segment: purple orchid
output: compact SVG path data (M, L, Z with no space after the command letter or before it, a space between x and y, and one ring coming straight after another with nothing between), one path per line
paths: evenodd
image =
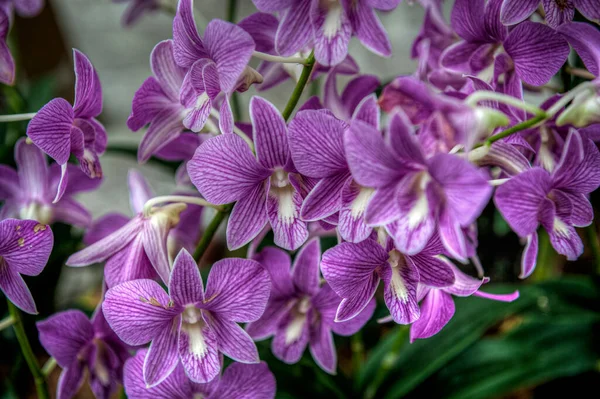
M449 264L455 276L455 282L450 286L442 288L437 288L419 284L417 291L418 298L420 302L420 318L411 325L410 334L410 342L412 343L416 339L423 339L428 338L440 332L453 316L455 309L452 295L462 297L475 296L498 301L507 302L511 302L519 298L519 291L508 294L492 294L480 291L480 287L489 280L488 278L480 279L473 278L460 271L455 265Z
M412 125L404 113L398 110L392 115L385 140L378 130L360 121L354 121L345 136L345 147L348 163L354 179L362 186L374 188L375 192L366 208L365 217L368 225L377 226L385 225L400 252L413 256L422 250L435 231L439 231L441 240L449 254L457 259L464 260L467 256L466 240L461 229L472 224L486 205L493 190L482 173L467 161L454 155L439 153L429 158L425 157L419 145Z
M18 217L22 219L34 219L43 224L49 224L59 221L79 227L88 227L91 223L91 215L86 208L72 197L77 193L94 190L100 185L102 179L91 179L74 165L68 165L71 183L67 188L62 198L57 202L53 202L61 175L60 168L56 163L48 167L45 155L39 148L32 144L27 144L24 137L15 144L15 159L17 166L17 171L6 165L0 165L0 200L5 201L0 211L0 219L11 217Z
M45 0L0 0L0 7L6 10L12 14L13 10L21 17L33 17L37 15L41 12L44 7Z
M191 160L196 150L205 139L204 135L201 135L189 132L184 132L179 136L168 144L160 149L155 155L157 158L169 161L183 161L177 169L175 173L175 180L177 185L186 186L191 186L192 184L187 171L187 164L189 160Z
M335 117L327 110L305 110L298 112L289 127L289 140L292 158L300 173L319 181L305 198L300 213L302 219L308 221L324 220L330 222L333 214L340 213L335 217L338 230L343 239L354 242L362 241L369 236L372 230L364 221L364 213L373 192L372 188L360 186L351 176L344 152L344 133L348 127L347 123ZM354 117L367 123L372 123L376 129L379 124L379 110L374 96L365 98L357 107ZM339 106L339 112L346 112L345 108Z
M48 261L53 245L53 235L50 227L32 220L3 219L0 223L0 289L12 303L25 312L32 314L37 313L35 302L21 275L36 276L41 273Z
M308 344L313 358L322 369L331 374L335 373L337 361L332 332L345 336L354 335L371 317L375 307L375 301L371 300L354 319L344 322L334 322L335 311L341 300L327 284L319 285L319 264L321 253L319 239L311 239L298 253L291 268L290 257L286 252L269 246L255 256L270 273L272 285L271 296L263 316L258 320L247 325L246 330L255 341L274 336L272 343L272 350L275 356L286 363L291 364L298 362Z
M14 82L15 76L15 67L14 60L7 43L7 38L10 28L10 15L6 9L0 6L0 82L11 86Z
M219 94L224 94L220 108L219 126L222 133L231 133L233 129L233 117L229 102L229 98L234 91L246 91L252 83L262 81L262 77L247 65L255 48L255 44L251 36L242 28L234 24L216 19L211 21L207 26L204 33L204 38L200 37L197 31L193 13L193 0L179 0L177 14L173 23L173 49L175 60L182 68L189 69L187 80L192 89L182 90L181 95L183 102L194 104L196 111L189 118L190 129L203 125L210 112L213 103Z
M176 203L154 207L146 214L143 209L146 201L153 195L147 183L138 172L132 171L129 175L130 203L136 215L128 221L125 216L117 214L110 214L101 219L87 235L85 240L92 245L70 256L66 263L69 266L86 266L96 263L107 261L105 272L105 277L109 287L120 282L143 278L152 278L157 274L167 284L171 269L170 265L169 246L170 233L180 223L181 215L186 209L186 204ZM198 222L199 216L190 223ZM190 231L190 238L195 237Z
M323 101L324 107L331 111L337 118L345 121L349 121L355 118L363 120L378 128L379 122L379 108L369 100L368 105L363 102L365 98L374 93L380 85L380 81L375 75L361 75L356 77L349 81L340 96L337 90L337 75L340 74L348 75L347 71L343 69L338 65L330 70L324 85Z
M139 234L123 248L108 257L104 270L105 281L108 287L127 281L146 278L156 278L157 274L145 250L143 234ZM200 205L189 205L179 214L179 222L168 231L166 245L169 263L183 247L192 253L200 237L200 231L198 227L200 223L203 209ZM91 246L121 229L130 221L128 217L119 213L110 213L97 220L87 232L83 240L85 244ZM130 204L134 214L142 214L144 203L154 197L153 191L144 177L137 170L130 170L128 179L130 194Z
M193 158L188 164L188 172L192 181L204 198L214 204L225 204L236 202L229 220L227 230L227 242L230 249L237 249L251 241L263 228L268 220L275 234L275 244L285 249L294 250L301 246L308 238L307 223L300 219L300 210L302 203L301 177L294 167L290 153L286 123L274 105L260 97L252 97L250 104L250 114L252 122L254 143L256 147L256 158L245 142L239 136L230 134L221 135L207 140L198 148Z
M124 345L109 327L103 315L101 307L98 307L91 320L80 310L69 310L58 313L36 324L39 332L39 338L42 345L63 369L58 382L57 391L57 398L68 399L75 397L85 378L85 369L89 370L89 380L91 388L96 398L101 399L107 399L117 390L117 384L123 380L122 374L125 361L129 358L128 348Z
M384 246L374 239L368 239L356 244L344 242L330 249L323 254L321 269L324 277L333 290L343 299L339 305L336 315L336 321L344 321L353 319L370 303L381 279L384 283L384 299L394 321L401 324L411 324L420 317L417 296L417 287L419 283L434 287L448 287L454 283L454 277L449 261L438 257L445 251L438 237L433 237L421 252L412 256L408 256L395 249L391 239L384 234L381 240Z
M512 178L497 189L494 198L495 204L512 229L520 236L528 240L523 256L521 278L529 276L535 268L538 246L537 228L541 224L550 236L550 241L557 252L566 256L570 261L577 258L583 253L583 244L574 228L589 225L593 219L593 210L587 196L600 185L600 152L591 140L582 138L576 130L571 130L564 147L561 159L552 174L539 167L535 167Z
M125 389L128 396L133 399L153 399L157 398L172 399L188 399L196 396L208 399L225 399L229 398L250 399L274 399L276 388L276 382L266 363L262 362L257 364L232 363L224 372L222 376L216 378L210 382L201 384L195 383L189 380L182 365L177 365L175 369L162 383L152 388L147 388L143 376L144 361L148 351L142 348L126 363L124 371Z
M211 267L205 292L197 264L184 248L175 260L169 284L169 294L153 280L136 280L123 283L108 290L103 305L103 309L110 326L125 343L136 347L152 341L144 362L143 371L144 381L149 388L156 386L166 379L181 362L186 374L193 382L204 383L212 380L220 373L222 362L219 351L236 361L247 363L258 363L258 353L254 342L238 324L257 320L263 314L269 295L270 283L267 271L256 261L244 259L224 259L217 262Z
M545 13L545 20L551 27L556 28L561 25L572 21L575 13L575 9L579 10L588 20L600 21L600 0L507 0L503 0L500 15L502 22L507 25L512 25L517 24L527 19L537 10L541 3Z
M102 178L102 172L98 157L104 153L107 143L106 130L95 118L102 112L102 91L99 79L95 70L90 61L82 52L73 49L76 76L75 93L75 105L71 106L65 99L59 98L54 99L41 108L29 124L27 130L28 137L43 151L58 163L61 167L61 178L56 195L55 202L59 200L65 192L68 181L68 170L67 163L71 154L76 157L83 172L91 178Z
M336 65L343 61L348 52L348 45L353 34L357 36L363 45L376 54L387 57L391 56L391 43L381 23L375 13L375 9L387 11L394 10L401 0L288 0L284 1L262 0L252 0L259 10L265 12L279 12L282 16L276 34L275 46L278 53L284 56L289 56L301 51L313 38L316 60L321 64L327 66Z
M534 86L544 85L555 75L565 62L569 53L567 42L556 32L546 25L527 21L515 26L510 32L500 21L500 10L502 0L457 0L454 5L451 17L451 25L462 40L448 48L442 55L441 63L444 67L475 76L494 64L494 75L496 82L499 75L505 73L505 82L513 82L507 92L520 98L521 81Z

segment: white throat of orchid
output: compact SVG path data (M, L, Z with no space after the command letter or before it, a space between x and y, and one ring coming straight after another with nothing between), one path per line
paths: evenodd
M426 189L431 180L431 177L428 172L424 171L417 173L412 182L412 191L417 197L417 198L407 216L408 218L408 224L409 228L414 228L424 221L430 212Z
M187 334L189 341L188 347L191 354L198 358L204 358L208 348L202 331L206 324L203 319L201 310L192 305L187 305L182 314L182 320L181 329Z
M33 201L28 204L20 209L19 215L20 219L27 220L37 220L41 224L49 224L52 222L53 212L50 206Z
M546 170L551 173L554 169L556 165L556 162L550 148L552 144L551 132L545 127L540 127L540 147L537 155L539 164Z
M336 36L341 29L343 9L341 4L339 0L320 0L320 8L326 12L325 20L323 24L323 34L327 39L331 39Z
M105 344L103 340L99 338L94 338L94 343L96 347L95 359L93 372L103 386L108 387L111 383L109 370L105 362L106 354L106 349Z
M373 194L375 190L371 188L364 187L360 187L359 193L356 197L352 202L350 207L351 209L351 214L352 218L357 219L362 217Z
M299 300L291 310L292 315L292 319L288 325L285 331L285 344L288 345L297 341L301 337L305 324L308 320L308 312L311 307L310 298L306 296Z
M281 168L276 168L270 178L270 187L269 194L276 198L278 205L277 216L279 221L289 225L293 223L298 216L296 207L294 201L294 187L289 183L288 173Z
M408 302L408 291L405 283L402 277L400 272L402 268L406 267L406 260L403 254L395 249L389 252L388 264L390 265L391 271L391 277L390 284L393 291L395 295L398 299L404 303Z

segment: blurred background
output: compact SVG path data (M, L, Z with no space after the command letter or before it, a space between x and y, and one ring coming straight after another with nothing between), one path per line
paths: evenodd
M591 229L581 229L587 252L576 262L568 262L554 252L544 232L540 237L540 251L537 270L525 283L517 280L522 245L493 207L489 206L479 221L479 255L486 272L495 283L485 287L487 291L504 293L519 289L522 298L511 304L499 303L479 298L456 299L456 315L437 337L408 344L408 327L389 324L379 325L374 318L361 333L351 338L336 337L339 359L338 375L332 377L319 370L307 353L298 365L286 366L271 355L268 341L258 344L262 359L267 361L278 381L278 397L285 398L494 398L544 398L588 392L595 398L600 387L600 269L589 249L591 240L597 240ZM171 37L172 14L162 11L146 14L132 28L122 26L122 16L129 3L114 3L109 0L49 0L40 16L28 19L16 18L8 41L17 60L17 83L14 88L3 86L0 101L1 114L36 111L49 100L60 96L72 101L74 80L71 49L76 48L88 55L98 72L104 92L104 110L100 117L109 135L109 149L102 159L104 182L97 191L79 196L96 217L112 211L130 214L126 180L129 168L140 169L158 194L168 194L176 188L173 176L176 164L152 161L145 165L137 165L135 151L144 131L132 133L125 124L135 91L150 74L149 57L154 44ZM33 323L58 310L76 307L91 312L100 298L101 266L74 269L63 266L65 259L80 246L82 232L64 225L54 225L56 245L49 265L39 278L26 278L40 310L39 316L23 316L40 363L48 358L39 344ZM379 14L392 40L394 57L386 59L373 55L353 39L350 52L364 73L375 74L385 83L398 75L413 74L416 63L410 59L410 48L423 20L422 7L404 2L393 13ZM0 331L0 399L35 397L29 373L19 352L11 328ZM196 0L196 19L200 32L212 18L227 18L228 0ZM14 140L25 133L26 122L0 126L0 162L13 165L12 150ZM289 81L261 95L278 105L285 104L293 87ZM250 0L237 0L236 21L256 10ZM209 262L223 255L225 248L216 240L208 257ZM243 113L247 117L247 102L257 92L252 88L241 96ZM54 392L59 372L58 367L51 376L50 389ZM77 398L94 397L85 384ZM166 5L175 8L176 0L162 0ZM6 313L4 301L0 301L0 317ZM600 203L596 192L592 197L595 209ZM385 316L382 307L375 316ZM324 242L324 250L335 242Z

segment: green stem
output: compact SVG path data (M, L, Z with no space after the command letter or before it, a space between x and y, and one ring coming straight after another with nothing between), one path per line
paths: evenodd
M209 224L204 232L200 241L194 253L194 259L199 263L203 256L211 242L216 232L223 221L229 213L231 209L231 205L225 205L222 210L217 212Z
M0 331L14 324L15 323L15 319L11 316L7 316L7 317L1 320L0 321Z
M513 134L530 128L541 122L547 118L547 114L542 113L537 115L532 118L522 122L507 129L489 138L485 141L485 145L489 146L493 143L497 141L507 137Z
M42 372L45 377L48 377L52 371L53 371L57 364L57 362L55 358L51 356L46 362L42 368Z
M588 243L590 246L593 255L597 273L600 273L600 242L598 238L598 234L596 228L595 223L590 224L586 229Z
M364 349L364 343L363 343L361 331L359 331L351 337L352 362L353 368L352 374L356 376L359 375L360 372L365 359L364 358L365 354ZM355 379L355 383L357 383L359 379Z
M306 61L306 63L303 68L301 75L284 110L282 114L286 121L289 119L295 108L311 75L315 62L314 51L310 53L310 54Z
M227 13L227 21L231 22L235 22L237 5L237 0L228 0Z
M7 301L9 312L12 317L15 321L13 327L16 336L20 346L23 355L34 379L35 384L38 396L38 399L48 399L50 398L44 375L38 364L37 360L33 352L22 323L20 316L20 311L8 299Z
M234 92L231 97L231 104L233 116L235 121L239 121L241 118L241 107L240 100L238 92ZM236 17L237 4L237 0L228 0L226 17L229 22L235 23Z
M405 344L409 331L409 327L402 325L397 327L398 330L396 334L396 338L392 347L388 354L386 354L382 361L380 369L374 378L373 383L369 385L365 391L364 399L372 399L377 397L376 395L380 386L385 380L395 364L396 364L398 357L398 353L403 345Z

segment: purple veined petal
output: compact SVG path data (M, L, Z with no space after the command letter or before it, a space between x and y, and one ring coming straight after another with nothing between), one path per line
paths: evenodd
M197 263L187 250L182 249L175 259L169 283L169 293L174 302L182 306L195 304L204 301L203 284Z
M254 40L256 47L256 51L267 53L273 53L275 44L275 36L280 21L273 15L263 12L257 12L246 17L239 21L238 26L245 30Z
M400 209L395 197L397 190L396 185L390 185L376 189L369 202L365 214L365 222L371 226L382 226L392 222L400 217Z
M466 239L460 224L452 212L448 207L443 207L438 218L438 231L442 242L448 254L457 260L464 263L468 257L468 252Z
M15 65L13 57L7 44L4 40L0 40L0 82L9 85L13 85L15 77ZM8 22L0 21L0 24L4 23L8 26ZM0 14L0 18L4 17Z
M193 0L179 0L176 16L173 21L173 55L177 64L184 68L188 68L199 59L208 57L208 54L200 37L197 31L193 13Z
M389 123L389 127L387 133L386 138L390 146L399 158L418 165L425 165L425 160L416 137L414 129L410 120L401 108L396 108Z
M44 0L22 0L20 1L14 2L14 6L18 14L23 17L33 17L40 13L44 7Z
M381 10L386 11L390 11L396 8L401 1L402 0L367 0L366 3L371 7Z
M265 361L258 364L251 364L233 363L224 371L217 389L213 394L216 398L230 398L235 397L239 399L273 399L276 391L276 382Z
M519 298L520 295L518 290L517 290L512 293L508 294L493 294L480 291L475 292L473 295L474 296L502 302L512 302Z
M289 79L290 75L286 69L279 63L263 62L258 66L258 71L263 77L263 82L256 86L258 92L262 92L270 89L276 86Z
M188 129L196 133L200 132L205 125L209 117L212 106L211 101L209 97L206 93L201 93L197 98L192 108L189 108L184 111L183 125Z
M338 118L344 120L350 119L349 110L344 107L337 89L337 67L332 67L329 72L326 79L323 90L323 103L327 109L328 109ZM316 108L321 110L322 107Z
M334 321L330 326L333 332L339 335L346 336L350 336L355 334L362 329L367 322L371 319L374 313L376 306L376 302L374 298L369 301L367 305L361 312L351 319L341 322Z
M349 116L356 112L362 102L364 102L364 99L370 96L376 101L374 93L381 84L380 80L375 75L361 75L348 82L341 95L341 100L349 115ZM344 71L343 65L338 65L336 69L337 74L342 74ZM365 121L378 129L378 125ZM373 114L370 118L375 118Z
M39 148L32 144L27 144L26 140L23 138L18 140L15 146L15 161L17 165L18 180L20 184L21 190L25 192L28 198L32 200L45 201L47 197L48 185L48 170L46 158L44 154Z
M122 379L122 364L124 364L110 345L94 344L90 347L90 352L87 364L88 370L90 371L89 380L90 387L96 398L107 398L116 391L117 387L118 381Z
M266 168L282 167L286 165L290 151L288 143L287 129L285 121L274 105L261 97L255 96L250 99L250 115L253 129L252 136L255 144L258 161Z
M143 163L147 161L150 157L179 136L183 129L183 117L181 108L178 106L173 106L164 109L156 114L142 140L138 149L138 162Z
M182 133L177 139L173 141L167 146L162 148L156 155L162 159L172 161L179 161L191 159L196 149L204 140L200 135L189 132L185 133Z
M372 303L374 304L373 298L380 281L380 277L375 273L368 276L368 280L359 286L355 287L355 293L350 297L342 299L337 309L334 321L336 325L348 321L352 321L358 318L363 311ZM333 327L337 334L341 334L334 324Z
M144 227L141 232L142 240L142 245L147 256L157 273L165 284L169 283L171 268L167 246L168 236L172 226L171 218L164 215L153 216L147 220ZM178 216L185 208L185 204L173 204L173 211Z
M485 4L485 0L457 0L454 5L451 15L451 26L460 37L471 42L481 42L488 38L485 31L485 16L484 12Z
M258 351L255 344L250 336L236 323L220 317L216 314L210 314L207 318L210 327L214 332L217 340L219 351L223 353L230 358L237 362L246 363L259 363L259 358Z
M540 0L504 0L501 8L500 17L502 22L506 25L514 25L525 20L534 13L540 4Z
M470 70L469 62L472 55L483 45L478 42L458 41L460 42L455 43L444 50L440 57L440 64L444 67L458 72L461 71Z
M17 271L6 264L5 260L0 258L0 289L9 300L16 306L23 311L30 314L37 314L37 311L35 303L30 291L23 279Z
M191 396L190 386L183 370L182 366L177 366L171 374L158 385L152 388L147 388L143 375L143 366L147 353L147 349L139 349L135 356L125 362L123 374L125 391L129 397L143 399L151 399L155 398L162 399L185 399Z
M11 167L7 165L0 165L0 199L5 200L17 196L21 190L18 173Z
M106 285L110 288L124 282L139 279L156 279L158 276L144 249L142 236L138 235L127 245L109 258L106 262L104 270L104 274Z
M429 256L421 254L417 254L409 257L419 272L420 283L433 287L448 287L455 283L455 276L453 271L449 264L450 262L443 258L433 256Z
M490 38L498 42L502 42L506 37L508 30L501 21L501 8L504 0L488 0L485 6L484 13L485 30Z
M129 198L130 206L134 214L137 214L142 212L144 205L149 199L155 196L151 188L142 173L134 169L129 169L128 176Z
M275 44L276 52L283 56L290 56L298 52L305 47L308 42L313 36L313 28L310 22L310 15L311 1L294 1L288 9L283 12L275 38Z
M598 22L600 19L600 10L598 7L597 0L577 0L573 3L575 3L578 10L588 19L592 21Z
M537 231L527 236L527 242L522 255L521 264L521 272L518 278L524 279L528 277L532 274L535 269L537 259L538 251L538 236Z
M363 122L355 120L350 124L350 129L345 132L344 137L344 145L348 164L354 179L361 185L365 187L373 187L378 188L386 186L400 179L406 171L401 163L386 145L380 132L371 126Z
M76 359L62 371L58 380L57 393L57 398L74 398L81 387L84 381L84 365L83 361Z
M551 244L558 253L566 256L568 260L573 261L577 259L583 253L584 247L581 239L574 228L563 221L556 215L551 230L548 230Z
M288 250L294 250L298 248L305 242L308 237L307 223L300 219L300 210L303 202L302 197L298 191L290 184L279 188L275 184L271 184L267 196L266 208L268 218L274 233L274 240L276 245Z
M372 231L372 227L368 226L365 221L365 212L369 205L370 200L374 193L374 189L362 187L351 179L347 179L346 183L343 188L341 195L341 206L339 215L338 230L343 239L350 242L359 242L369 237Z
M553 0L542 0L542 4L545 12L545 19L548 25L555 29L561 25L572 21L575 14L575 7L572 0L566 3L571 3L564 6L560 6Z
M510 226L519 236L524 237L536 231L538 224L538 212L544 199L550 190L550 176L544 169L535 167L514 177L496 189L494 200L496 206Z
M419 276L417 269L412 264L412 262L407 262L403 255L395 251L390 257L390 264L382 269L381 273L381 277L384 283L384 300L395 322L399 324L411 324L419 318L420 314L420 310L417 302L416 293Z
M337 357L331 329L322 322L320 322L310 328L310 344L309 346L310 352L314 360L320 368L330 374L336 374Z
M265 184L259 183L235 204L229 219L227 227L227 239L228 247L231 251L242 247L251 241L257 236L267 223L266 202L266 193Z
M568 193L563 192L563 194L566 194L568 198L571 205L571 209L570 222L573 226L580 227L584 227L588 226L593 222L594 214L592 206L589 200L586 195L582 194L578 194Z
M485 282L485 278L484 280L474 278L464 273L453 264L449 263L450 266L454 272L455 276L455 281L453 285L449 287L444 287L443 290L444 291L451 294L456 296L465 297L473 295L481 286Z
M177 102L177 98L171 98L165 93L157 79L152 76L146 79L135 93L132 102L132 111L127 121L127 126L133 131L137 131L153 120L154 116L160 112L166 107L171 106Z
M205 383L211 381L218 376L221 368L221 360L219 356L217 336L204 319L201 317L193 322L186 322L185 317L180 330L179 344L178 342L180 359L187 376L192 382L199 383Z
M528 160L514 145L498 141L497 140L489 149L486 155L476 160L476 164L480 166L499 166L506 173L510 176L515 176L529 169L531 166Z
M103 261L125 247L128 243L132 241L135 236L140 233L144 225L144 219L137 217L128 222L128 223L111 234L82 250L77 252L69 257L66 263L69 266L85 266Z
M353 120L359 120L364 122L372 126L377 129L381 128L380 127L380 111L375 94L373 94L363 98L359 104L357 105L352 117Z
M68 160L70 155L71 141L71 128L74 121L74 114L73 109L67 101L61 98L57 98L52 100L43 107L37 113L29 123L27 130L27 134L34 144L60 164L65 164Z
M256 160L247 144L238 135L224 134L205 141L196 151L193 158L188 164L188 172L193 183L204 197L213 204L226 204L241 199L265 179L270 176L271 172L260 165Z
M339 210L342 204L342 190L350 176L349 173L340 173L335 175L321 179L304 200L302 206L300 214L302 219L306 221L316 221L327 217L333 214Z
M91 323L87 316L82 312L78 310L66 310L68 311L59 312L44 320L36 323L41 344L48 353L57 360L58 364L63 368L68 367L72 362L76 360L79 353L91 342L94 337L94 331Z
M544 85L552 78L565 62L570 51L568 44L565 39L551 28L540 23L535 23L526 21L518 25L512 30L503 44L505 50L511 57L514 63L515 70L519 77L526 83L537 86Z
M433 157L430 161L429 171L432 177L441 185L445 195L446 206L453 214L462 227L471 224L480 214L489 201L492 193L492 188L479 170L467 161L458 157L447 154L440 154Z
M600 153L594 143L588 138L583 139L577 131L573 129L569 134L561 158L552 175L553 182L553 186L559 188L564 188L570 191L585 193L589 193L595 190L600 184Z
M74 116L82 118L96 117L102 112L102 91L98 75L91 62L83 53L76 49L73 49L73 54L76 78L75 89L75 102L73 108Z
M53 246L53 233L49 226L30 220L5 219L0 222L0 257L8 266L7 268L14 270L17 273L33 276L39 275L46 265Z
M103 155L106 149L108 141L106 130L100 122L94 118L91 118L86 120L93 128L95 132L95 140L94 144L93 149L98 155Z
M89 227L92 223L92 216L88 210L79 202L71 198L62 198L53 208L53 214L52 221L58 221L78 227Z
M259 253L254 256L254 261L255 260L265 267L269 274L271 282L271 299L280 298L290 298L294 293L295 289L291 277L291 262L290 255L285 251L275 247L266 247Z
M231 93L235 90L238 79L248 63L255 48L254 42L251 36L240 27L232 23L217 19L213 19L207 26L204 35L204 42L206 50L211 58L216 62L222 90L227 93Z
M162 90L172 102L177 102L179 97L179 92L183 82L186 70L178 65L174 57L174 45L173 40L165 40L158 43L153 49L150 58L150 63L153 74L158 81Z
M171 324L178 312L172 305L169 297L160 285L152 280L135 280L122 283L108 290L105 297L102 307L104 315L109 325L125 344L136 346L145 344L159 336L164 329L171 328Z
M211 100L214 100L221 91L219 76L216 64L211 59L200 59L193 64L188 75L184 81L184 84L191 84L195 92L195 97L200 93L207 93ZM180 94L181 96L181 102L185 104L189 99L186 101L187 90L183 87Z
M86 175L81 169L81 168L73 164L67 164L69 180L69 184L66 188L64 195L70 196L79 193L92 191L98 188L102 182L102 178L97 178L93 179ZM61 165L55 164L51 164L49 168L49 175L50 183L49 181L50 192L54 192L57 188L59 183L61 173Z
M290 7L295 2L292 0L252 0L254 4L260 11L267 12L275 12L282 11Z
M181 324L181 317L177 316L170 323L165 326L153 340L149 348L143 364L143 377L147 388L152 388L162 383L175 369L179 363L178 343Z
M293 303L290 303L289 296L281 299L270 299L262 316L257 321L246 324L246 332L256 341L267 339L276 333L281 321L288 313Z
M226 94L223 99L219 112L220 112L219 124L219 128L223 134L229 134L233 133L234 119L229 100L229 96Z
M411 326L410 333L410 342L412 343L416 339L421 339L428 338L438 333L450 320L454 314L455 310L454 302L452 298L449 294L437 289L431 289L421 304L421 317Z
M279 328L272 341L271 348L274 355L280 360L288 364L293 364L299 361L310 340L309 325L309 317L311 314L288 312L281 320ZM309 309L308 313L312 313Z
M221 260L213 264L206 284L205 297L201 307L226 320L237 322L249 322L257 320L263 313L269 298L270 286L270 281L268 272L261 264L253 260L229 258Z
M290 124L289 129L289 139L292 158L298 171L304 175L315 178L329 177L347 171L348 167L345 158L343 136L348 124L321 110L307 110L298 112Z
M385 57L390 57L392 52L392 47L388 36L383 25L377 16L374 9L364 2L356 2L346 0L342 1L352 28L361 43L371 51L378 55Z
M596 28L588 23L576 22L566 24L562 25L558 28L558 32L564 36L580 57L589 71L596 76L600 75L600 50L598 49L596 44L600 38L600 34Z
M314 39L314 52L316 60L322 65L327 66L333 66L338 64L348 55L348 46L352 33L353 28L349 17L341 4L328 2L329 3L311 2L310 21L313 27Z
M313 238L304 245L297 254L292 267L292 281L297 290L303 293L311 296L317 293L319 289L319 266L321 254L320 243L319 238Z
M104 238L125 225L130 221L128 217L118 213L110 213L99 217L86 232L84 236L83 241L86 245L90 245Z

